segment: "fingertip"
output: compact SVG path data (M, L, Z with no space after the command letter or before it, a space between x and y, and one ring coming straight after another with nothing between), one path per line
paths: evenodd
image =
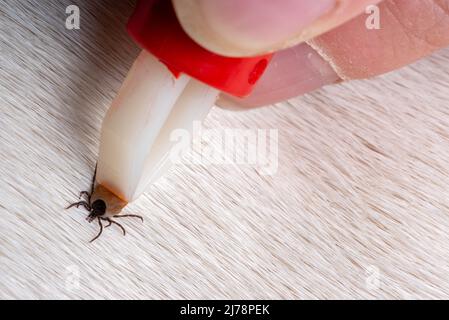
M325 60L312 48L308 45L304 43L291 48L280 51L275 54L266 71L255 87L254 90L248 97L241 99L224 94L222 94L217 102L217 105L224 108L234 110L240 110L272 104L282 101L310 92L326 85L340 82L341 79L334 70L332 66Z
M336 7L337 0L285 0L281 2L273 1L247 0L243 1L239 0L173 0L174 7L179 20L184 29L189 35L193 39L208 50L227 56L250 56L274 51L292 44L291 39L296 39L303 29ZM302 40L297 38L297 42Z

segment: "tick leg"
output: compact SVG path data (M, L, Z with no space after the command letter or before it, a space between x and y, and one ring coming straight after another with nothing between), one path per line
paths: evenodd
M109 218L103 218L103 220L105 220L109 222L110 223L106 226L108 227L112 224L114 224L118 225L121 229L123 233L123 235L126 235L126 231L124 227L119 223Z
M69 209L75 206L76 206L78 209L80 205L83 205L86 209L86 210L90 211L90 207L88 203L85 201L78 201L80 202L76 202L71 204L65 209Z
M115 215L112 217L116 218L129 217L133 217L141 219L142 223L144 221L142 216L138 215L131 214L128 214L124 215Z
M98 222L100 227L100 231L99 232L91 241L90 239L90 243L91 243L97 239L102 233L103 229L103 227L100 217L98 217Z
M104 220L109 222L108 225L105 226L106 229L108 227L111 226L112 222L113 221L109 218L101 218Z
M88 191L81 191L79 195L79 198L83 198L81 197L86 196L89 201L90 195Z
M89 204L91 201L91 197L94 191L96 177L97 169L97 164L96 162L93 178L91 182L90 194L89 192L88 197Z

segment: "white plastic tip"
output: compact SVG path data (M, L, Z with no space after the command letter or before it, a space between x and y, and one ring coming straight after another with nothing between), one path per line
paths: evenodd
M185 75L175 78L165 65L143 50L134 63L112 105L108 111L102 125L99 159L98 163L97 182L104 186L123 200L129 202L134 200L152 183L170 167L171 161L168 156L171 147L170 136L171 132L176 129L192 130L193 121L202 121L214 103L218 95L218 91Z

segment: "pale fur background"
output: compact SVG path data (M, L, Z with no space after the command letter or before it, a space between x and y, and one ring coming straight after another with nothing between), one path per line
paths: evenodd
M247 112L233 112L215 108L206 121L206 127L279 128L279 170L274 176L262 176L249 166L217 166L179 165L127 209L145 216L145 224L131 220L124 221L129 234L124 238L116 228L107 229L99 240L91 245L87 242L97 233L97 225L86 223L84 210L62 210L71 201L76 200L79 191L88 188L97 154L101 120L139 49L128 39L123 26L132 9L132 2L72 0L18 1L6 0L0 7L0 163L0 298L200 298L449 298L449 50L444 50L403 70L370 81L359 81L327 88L278 105ZM76 3L81 9L81 30L65 29L65 7Z

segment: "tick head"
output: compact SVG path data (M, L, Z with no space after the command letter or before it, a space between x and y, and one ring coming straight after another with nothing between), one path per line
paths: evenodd
M125 207L127 203L119 198L102 185L101 184L97 184L91 197L91 208L90 219L93 220L96 218L104 215L113 216L119 214L124 207Z
M91 206L92 209L90 214L88 215L87 219L90 223L91 222L96 218L102 216L106 213L106 205L105 201L101 199L98 199L94 201Z

